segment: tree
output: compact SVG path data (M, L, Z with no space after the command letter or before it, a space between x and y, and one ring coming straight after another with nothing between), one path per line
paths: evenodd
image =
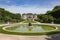
M60 9L60 6L55 6L53 10L55 10Z
M47 15L43 14L45 15L41 14L39 15L38 16L38 21L40 22L51 23L53 21L53 17L49 15Z
M55 6L51 12L46 13L46 15L51 15L52 16L55 23L60 23L59 19L60 21L59 17L60 19L60 6Z
M60 24L60 18L57 19L53 22L58 23Z
M6 22L8 21L13 22L18 22L22 21L21 16L19 13L15 14L8 11L3 8L0 8L0 20L2 20Z

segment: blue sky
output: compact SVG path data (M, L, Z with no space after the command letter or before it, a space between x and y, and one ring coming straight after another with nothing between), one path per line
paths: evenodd
M48 10L52 10L53 8L54 7L58 5L60 5L60 0L0 0L0 7L4 8L9 11L15 13L30 13L28 12L33 13L44 13Z

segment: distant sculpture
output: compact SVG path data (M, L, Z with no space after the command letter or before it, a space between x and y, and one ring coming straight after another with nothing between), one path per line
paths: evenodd
M32 26L31 22L30 24L29 22L28 26Z
M30 23L28 24L29 28L28 26L30 32L32 29L32 24Z

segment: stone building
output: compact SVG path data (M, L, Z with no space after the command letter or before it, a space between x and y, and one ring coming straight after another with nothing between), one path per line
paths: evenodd
M22 14L22 18L24 19L31 20L37 19L37 14L27 13L28 14L24 14L26 13Z

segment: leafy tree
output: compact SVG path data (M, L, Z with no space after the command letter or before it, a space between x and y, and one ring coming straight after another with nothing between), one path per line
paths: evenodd
M43 14L45 15L41 14L39 15L38 16L38 21L40 22L51 23L53 21L53 17L49 15L47 15Z
M60 9L60 6L55 6L53 10L55 10Z
M60 18L57 19L53 21L56 23L59 23L60 25Z
M46 15L50 15L55 19L53 19L55 23L60 23L59 19L60 21L60 6L55 6L51 12L46 13Z
M21 19L21 15L19 13L17 14L12 13L8 11L3 8L0 8L0 20L3 20L5 22L9 21L10 22L18 22L23 21Z

